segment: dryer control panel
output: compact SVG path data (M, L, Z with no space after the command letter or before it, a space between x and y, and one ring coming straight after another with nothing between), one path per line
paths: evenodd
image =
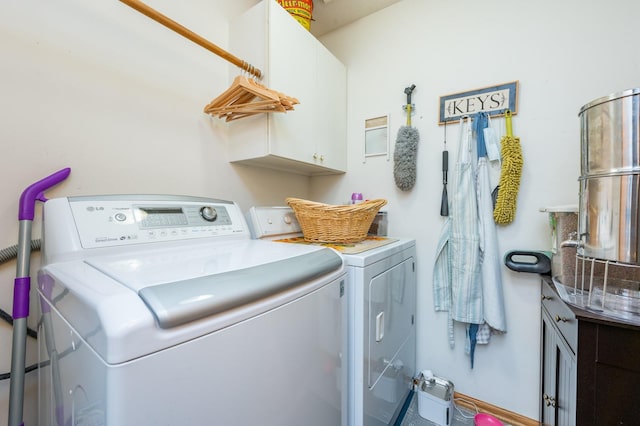
M281 238L286 235L303 234L294 212L290 207L254 207L247 212L246 217L253 238L258 239L266 239Z
M126 196L71 197L67 198L72 220L83 249L196 238L219 237L248 234L248 229L239 207L233 202L221 200L195 197L135 195ZM55 202L46 207L55 208ZM47 226L52 225L47 217ZM49 200L48 204L58 200ZM54 218L61 215L53 214Z

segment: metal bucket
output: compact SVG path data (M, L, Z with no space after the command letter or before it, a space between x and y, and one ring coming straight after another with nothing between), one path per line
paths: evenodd
M581 164L579 218L579 232L580 242L578 253L585 256L634 264L640 264L640 240L638 223L640 222L640 200L638 191L640 187L640 137L639 133L640 89L632 89L598 99L582 107L579 114L581 121Z

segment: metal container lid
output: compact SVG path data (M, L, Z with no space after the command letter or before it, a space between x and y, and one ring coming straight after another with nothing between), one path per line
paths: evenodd
M608 95L594 100L582 106L578 115L582 115L585 111L595 106L618 99L639 94L640 94L640 88L633 88L635 89L630 89Z

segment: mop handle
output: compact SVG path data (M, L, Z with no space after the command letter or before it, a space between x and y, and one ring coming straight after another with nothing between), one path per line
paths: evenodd
M20 197L19 214L19 220L34 220L35 201L40 201L45 202L44 192L54 186L66 179L69 175L71 170L70 168L65 168L46 177L34 183L25 189Z
M505 114L506 134L507 136L511 137L513 136L512 121L512 113L509 109L505 110Z
M21 195L19 203L19 242L18 246L16 276L14 283L13 312L13 326L11 372L8 421L9 426L24 426L23 417L26 347L27 319L29 315L30 271L31 233L36 201L46 202L45 191L66 179L70 173L70 168L64 168L34 183L25 189Z
M35 203L37 200L45 202L44 192L54 186L66 179L70 173L70 168L65 168L46 177L32 184L24 190L20 197L19 206L19 237L16 278L14 284L13 317L15 319L28 317L29 313L30 270L31 224L34 217Z

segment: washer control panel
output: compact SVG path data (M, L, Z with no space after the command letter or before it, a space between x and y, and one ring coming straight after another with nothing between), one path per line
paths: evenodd
M69 197L68 201L82 247L86 248L105 247L131 244L211 237L221 237L249 233L239 207L235 203L227 201L194 197L154 196L99 196L97 197Z

